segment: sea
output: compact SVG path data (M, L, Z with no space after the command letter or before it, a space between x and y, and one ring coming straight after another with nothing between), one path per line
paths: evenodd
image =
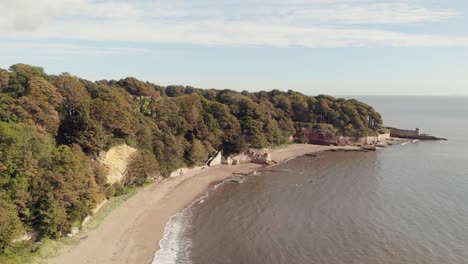
M275 167L274 171L260 171L259 175L248 177L243 184L229 183L218 185L183 211L173 216L167 224L164 237L152 263L241 264L275 263L294 264L463 264L468 263L468 97L404 97L362 96L357 98L375 107L383 116L385 125L410 129L420 128L422 132L449 139L446 141L417 141L395 145L374 152L324 153L314 157L305 156L296 158Z

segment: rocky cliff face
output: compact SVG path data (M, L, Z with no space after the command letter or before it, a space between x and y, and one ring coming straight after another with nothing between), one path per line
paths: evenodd
M312 129L302 128L300 133L302 133L309 144L326 145L334 145L338 143L337 140L337 136L333 133L329 131L321 131Z
M390 134L382 134L377 136L361 137L358 138L354 137L349 137L339 136L332 132L328 131L323 131L312 129L304 128L300 131L304 136L308 144L329 145L345 146L354 145L361 145L359 146L368 145L373 145L377 144L382 141L386 140L390 138Z
M111 184L122 181L124 177L128 162L130 162L131 156L138 150L125 144L119 146L113 147L106 152L101 153L98 160L102 165L108 169L107 181Z

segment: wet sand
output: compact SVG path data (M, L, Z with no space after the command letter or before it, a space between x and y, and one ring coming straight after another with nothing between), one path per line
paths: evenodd
M184 175L163 180L140 189L138 193L108 215L98 228L87 233L80 233L77 237L86 237L77 245L64 248L60 255L47 262L54 264L74 264L97 263L101 264L114 263L151 263L155 252L159 247L159 241L163 237L165 225L171 216L180 211L205 192L215 182L221 181L231 176L233 172L240 173L247 173L263 167L257 164L248 163L234 166L216 166L188 173ZM272 159L280 163L297 156L338 148L343 149L350 149L354 147L338 147L298 144L288 145L288 146L272 150L271 155Z

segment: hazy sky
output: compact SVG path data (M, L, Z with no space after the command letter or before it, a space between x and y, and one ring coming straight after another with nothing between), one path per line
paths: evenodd
M129 75L163 85L178 84L207 88L247 90L294 89L309 94L327 93L336 95L381 94L468 95L468 0L403 0L397 1L375 0L255 0L170 0L122 1L98 0L0 0L0 67L6 68L12 64L20 62L44 67L48 73L55 74L66 71L88 79L118 79Z

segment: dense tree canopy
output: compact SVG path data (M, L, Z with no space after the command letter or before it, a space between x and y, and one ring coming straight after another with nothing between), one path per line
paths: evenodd
M240 152L250 147L262 148L287 143L292 135L302 127L325 128L342 135L357 136L376 134L382 123L380 115L370 106L356 100L338 99L323 95L312 97L294 91L246 92L241 93L231 90L205 90L187 86L160 86L130 77L117 81L113 80L87 81L66 73L58 75L47 75L42 68L17 63L8 70L0 69L0 252L9 246L12 240L26 230L35 229L41 231L43 236L60 237L79 224L95 205L101 201L111 186L106 185L105 172L95 160L98 153L118 144L126 143L139 149L131 160L123 185L141 185L150 177L168 174L176 168L202 164L218 150L222 150L225 155Z

